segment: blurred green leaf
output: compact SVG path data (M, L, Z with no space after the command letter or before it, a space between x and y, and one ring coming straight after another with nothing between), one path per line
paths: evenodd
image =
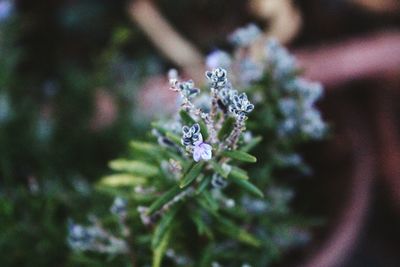
M203 168L204 164L204 162L200 162L193 165L186 174L185 174L180 183L180 188L184 188L188 186L194 182L195 180L200 174Z
M196 226L198 234L201 235L205 235L209 238L211 239L213 238L213 234L212 231L208 225L203 220L198 212L192 212L188 214Z
M240 150L246 152L250 151L251 150L256 146L262 141L262 137L261 136L257 136L257 137L252 138L250 142L244 145Z
M165 204L174 198L181 190L178 186L175 186L165 193L152 204L147 212L148 215L150 215L156 211L160 208Z
M260 189L247 180L242 179L232 176L231 179L233 182L242 188L251 193L259 197L264 197L264 195Z
M127 172L131 174L145 177L149 177L158 175L159 173L158 167L155 166L141 161L131 160L121 159L117 159L110 162L109 163L109 167L114 170L117 171L123 171Z
M246 171L238 167L232 166L232 168L230 172L228 177L231 178L233 177L234 178L248 180L249 178L249 177Z
M236 150L234 151L224 151L223 150L222 155L228 157L232 159L238 160L240 161L253 163L257 162L257 158L243 151Z
M228 117L224 122L222 126L222 127L218 133L218 138L219 140L223 140L225 138L230 134L234 127L235 121L236 120L232 117Z
M142 185L142 184L146 183L147 179L146 178L128 174L114 174L112 175L106 176L100 179L98 183L99 186L115 187L130 186Z
M201 130L202 136L203 134L203 139L206 140L208 140L206 139L210 136L209 135L208 131L207 126L204 122L203 120L199 120L199 123L198 121Z
M181 143L181 137L173 133L168 131L167 133L166 131L166 137L179 146L183 145Z
M166 250L167 250L171 235L172 229L170 228L164 235L158 246L154 249L153 250L153 258L152 267L161 267L162 260L164 256Z
M190 127L191 126L197 122L184 110L180 110L179 114L182 121L184 125L186 125Z
M223 166L219 163L213 160L210 161L210 162L215 172L222 176L222 177L227 178L230 172L231 171L224 170Z
M220 231L243 243L256 247L260 247L261 245L261 241L259 240L253 235L249 233L241 227L237 225L233 222L226 218L219 217L218 219L217 217L218 223L218 227Z
M156 249L160 244L164 237L170 230L172 226L172 223L179 209L179 207L178 206L174 206L171 210L165 213L157 226L153 235L152 242L152 249Z
M204 177L199 184L199 185L196 191L196 194L201 194L207 187L210 182L211 178L209 177Z

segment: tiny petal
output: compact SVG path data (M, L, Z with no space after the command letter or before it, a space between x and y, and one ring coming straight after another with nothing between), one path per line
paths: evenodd
M194 124L191 128L191 131L193 131L193 133L199 133L200 131L200 127L198 123Z
M182 132L185 134L188 134L190 130L191 129L187 126L183 126L182 128Z
M195 142L194 141L194 145L197 149L197 147L200 148L202 143L203 143L203 140L199 140Z
M194 161L198 162L200 159L202 152L201 148L197 147L196 146L193 152L193 157Z
M202 159L206 160L206 161L211 159L212 157L212 151L210 150L203 150L201 154Z
M206 150L210 150L211 151L212 150L212 146L206 143L203 143L201 146L202 148Z

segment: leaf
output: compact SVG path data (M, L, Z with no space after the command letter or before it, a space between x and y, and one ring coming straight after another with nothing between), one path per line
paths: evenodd
M231 178L233 177L234 178L248 180L249 178L249 177L246 171L240 168L233 166L230 172L228 177Z
M203 251L199 265L199 267L207 267L211 266L211 264L213 253L215 250L213 245L208 245Z
M180 207L176 206L173 208L168 212L164 214L157 227L153 235L152 242L152 248L155 249L159 246L164 237L167 232L171 229L173 220L178 212L179 208Z
M224 170L223 166L219 163L213 160L211 161L210 161L214 171L220 175L225 178L227 178L230 172L231 171Z
M98 185L102 186L113 187L132 186L141 185L145 183L146 183L147 179L143 177L136 176L128 174L114 174L112 175L106 176L100 179L98 183Z
M180 188L184 188L188 186L194 182L195 180L200 174L204 165L204 162L202 162L194 164L184 176L181 180L180 187Z
M131 160L121 159L117 159L110 162L109 163L109 167L114 170L117 171L125 171L130 173L131 174L146 177L155 176L159 174L159 173L158 167L155 166L141 161Z
M156 211L160 208L165 204L171 200L181 191L179 187L177 186L175 186L165 193L159 198L154 202L151 204L147 212L148 215L150 215Z
M209 177L204 177L206 178L202 179L196 191L196 194L201 194L207 187L210 182L211 178Z
M244 145L240 150L246 152L250 151L252 149L262 141L262 137L261 136L257 136L257 137L252 138L250 142Z
M222 232L242 242L243 243L256 247L260 247L261 245L261 241L259 240L253 235L244 230L239 226L238 226L233 222L228 219L220 217L218 219L217 217L218 223L218 229Z
M228 136L232 131L234 127L235 121L236 120L232 117L228 117L224 122L219 132L218 133L218 139L221 140L222 140Z
M215 199L211 196L209 192L205 191L201 194L202 198L205 202L206 205L212 210L217 211L219 207L219 206Z
M159 122L152 122L151 125L151 127L155 129L161 133L161 134L166 135L167 131L167 129L162 126Z
M209 135L207 127L203 120L199 120L199 123L198 121L201 130L202 136L203 134L203 139L206 140L207 140L207 139Z
M181 137L173 133L168 131L167 133L166 131L166 137L179 146L183 145L181 143Z
M182 121L184 125L186 125L190 127L191 126L197 122L184 110L180 110L179 114Z
M143 155L141 156L146 156L151 159L156 159L160 160L162 159L163 151L164 151L160 146L150 143L138 141L133 141L129 143L131 147L134 151L136 156Z
M201 235L205 235L212 240L213 236L211 229L209 227L203 220L198 212L193 212L189 214L190 217L196 226L198 234Z
M207 192L208 191L206 191L202 193L202 195L204 197L197 197L196 200L199 206L203 208L204 209L215 217L219 217L220 216L218 213L218 206L211 204L210 203L203 195L203 194Z
M240 161L253 163L257 162L257 158L243 151L236 150L234 151L224 151L223 150L222 155L228 157L232 159L238 160Z
M166 251L167 250L171 235L172 231L171 227L164 235L158 246L154 249L153 250L153 256L152 267L161 267L162 260Z
M259 197L264 197L264 195L261 190L254 185L250 182L247 180L237 178L232 176L231 179L233 182L242 188L251 193Z

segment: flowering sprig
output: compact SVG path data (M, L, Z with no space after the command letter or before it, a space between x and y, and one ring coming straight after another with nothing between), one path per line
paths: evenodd
M175 117L153 124L153 139L148 142L131 142L132 156L127 159L114 160L109 164L115 173L100 179L98 190L118 195L111 208L111 214L121 228L120 235L125 240L130 253L137 252L137 265L145 266L151 261L153 267L164 266L164 262L172 266L192 266L199 261L202 266L235 266L242 262L242 266L268 266L273 259L269 256L271 249L278 254L292 245L302 243L295 240L306 240L307 233L294 224L289 207L294 192L274 185L275 170L281 168L304 168L304 161L294 150L295 145L306 138L321 138L326 128L315 104L322 94L321 86L299 77L294 58L275 41L267 41L264 46L264 54L260 59L252 56L250 46L255 42L261 42L260 32L254 24L235 32L230 38L237 48L232 57L224 51L215 52L205 61L210 70L204 74L209 88L198 89L192 80L180 80L177 70L169 71L170 88L180 96L179 109ZM72 240L85 240L86 236L78 229L77 234L71 236L71 244L75 249L88 250L80 243ZM245 164L257 162L257 158L248 153L255 147L260 158L257 168L248 168ZM287 233L293 233L294 238L288 238ZM129 210L127 200L134 208ZM264 140L259 135L268 136ZM99 239L108 237L99 235ZM243 255L239 261L237 255ZM198 237L201 242L194 242ZM126 229L128 220L130 227Z
M194 161L198 162L200 160L210 160L212 156L212 147L208 144L204 142L203 143L203 138L201 133L200 132L200 127L197 123L195 124L189 128L188 126L183 126L182 130L183 134L181 141L184 146L185 146L187 150L192 151Z

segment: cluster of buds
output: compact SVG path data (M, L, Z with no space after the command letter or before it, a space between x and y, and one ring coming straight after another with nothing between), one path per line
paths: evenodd
M211 71L207 71L206 74L206 76L208 79L212 88L212 89L219 90L225 88L228 84L227 74L226 70L218 67Z
M174 69L173 69L169 71L168 75L170 87L171 90L179 92L184 100L188 100L200 93L200 89L195 87L193 80L183 81L179 81L178 72Z
M241 121L246 119L247 118L247 114L251 112L254 108L254 105L250 103L245 93L241 93L240 95L234 95L232 99L232 103L229 106L229 111L234 114L235 114L237 118Z

